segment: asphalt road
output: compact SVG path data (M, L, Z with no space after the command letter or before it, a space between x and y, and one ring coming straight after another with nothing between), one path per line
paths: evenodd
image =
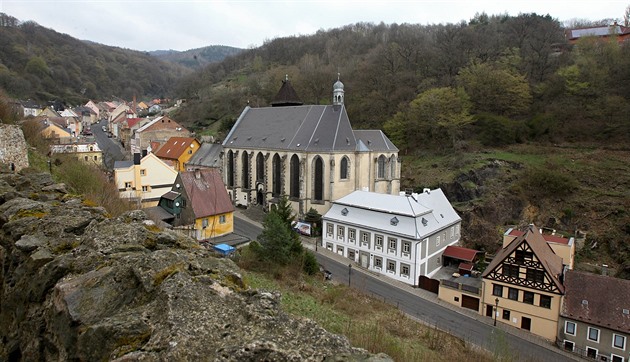
M548 348L511 334L483 322L441 306L383 281L367 272L357 270L354 264L349 268L350 263L341 263L322 254L315 253L318 261L324 268L332 273L333 280L340 283L349 284L353 287L395 306L408 315L424 323L449 333L467 342L504 357L511 356L514 360L531 361L552 361L556 362L573 360L553 348ZM254 241L262 229L257 225L235 216L234 230L241 235L245 235Z
M118 142L112 138L109 138L106 133L102 131L102 126L107 124L107 121L100 121L102 122L92 125L91 130L93 133L97 143L101 149L103 153L103 162L105 166L108 170L113 170L114 164L115 161L119 161L124 159L124 155Z

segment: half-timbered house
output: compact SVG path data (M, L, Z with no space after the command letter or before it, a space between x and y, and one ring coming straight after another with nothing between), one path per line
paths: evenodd
M525 231L499 250L482 275L483 281L483 307L481 313L493 317L495 321L509 324L515 327L530 331L535 334L551 340L555 340L561 304L561 299L564 293L563 277L564 267L562 258L555 254L553 250L537 227L530 224Z

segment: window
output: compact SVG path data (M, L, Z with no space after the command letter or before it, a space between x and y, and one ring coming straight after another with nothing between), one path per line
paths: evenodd
M355 250L349 248L347 252L348 253L347 257L352 260L355 260Z
M526 260L532 260L533 258L533 254L531 251L521 250L516 250L515 254L515 258L517 262L522 264Z
M93 156L93 160L96 161L98 160L98 156Z
M599 350L589 347L587 347L587 357L594 359L597 357L598 351Z
M375 246L379 248L382 248L383 242L383 236L381 235L376 235L375 238Z
M205 218L203 219L202 220L202 227L205 228L208 226L208 220L209 219Z
M87 161L88 161L88 156L84 156L84 160Z
M313 168L313 197L314 201L324 201L324 163L321 157L318 156L314 161Z
M440 245L441 239L440 241L440 236L437 236L436 239L436 247Z
M451 227L450 230L450 237L453 238L454 236L454 227Z
M348 179L349 177L348 163L349 165L348 157L344 156L341 160L340 167L340 179Z
M611 355L611 361L614 362L624 362L624 357L612 354Z
M515 265L505 264L502 267L502 274L505 276L513 277L518 278L519 276L519 266Z
M411 243L407 241L403 241L402 248L402 252L405 253L410 253Z
M224 215L220 215L219 218L219 223L222 224L226 223L226 216Z
M344 238L344 234L345 230L343 226L338 226L338 230L337 237L338 239L342 239Z
M386 160L384 155L380 155L378 159L377 172L377 178L380 179L384 179L385 177L385 166Z
M401 272L400 272L402 276L409 276L410 266L406 264L401 264Z
M265 172L264 168L265 166L264 157L260 151L257 155L256 160L256 177L257 181L263 181Z
M495 284L493 284L493 290L492 295L502 297L503 287L503 286Z
M380 257L375 257L374 260L374 266L377 268L382 268L382 258Z
M348 238L353 241L355 240L356 236L356 230L354 229L350 229L349 227L348 232Z
M504 309L502 313L502 318L505 320L510 320L510 311L505 309Z
M129 189L132 188L132 182L125 182L125 188Z
M588 340L596 342L599 342L599 329L588 327L588 334L587 336Z
M530 304L534 304L534 292L524 291L523 298L523 303Z
M182 207L185 208L186 208L187 202L185 198L184 198L180 201L182 201Z
M530 268L527 268L526 277L527 281L532 281L540 283L544 282L544 271Z
M329 242L327 243L326 244L326 249L330 250L331 252L333 249L333 244Z
M338 244L337 249L337 253L341 255L343 255L344 248L343 246L339 246Z
M272 195L275 197L280 196L282 192L282 164L279 154L275 153L272 159ZM315 198L319 200L323 199L323 192L320 196L320 198Z
M327 223L327 233L329 237L332 237L333 231L333 225L329 223L328 225Z
M508 298L512 300L518 300L518 297L519 293L518 289L514 288L509 288L508 291Z
M574 350L574 343L570 341L565 340L564 343L564 350L573 352Z
M250 158L248 153L244 151L241 158L242 162L241 163L242 167L241 180L241 184L243 188L249 189L250 187L250 161L249 163ZM188 153L192 152L190 149Z
M621 349L625 349L625 343L626 339L625 336L620 335L616 334L613 334L613 347Z
M565 324L565 333L571 335L575 336L576 334L576 325L574 322L566 321Z
M540 297L540 304L539 302L540 307L547 308L551 308L551 302L552 296L542 295Z
M290 197L299 198L299 177L300 179L299 170L299 166L300 162L298 156L294 154L291 158L290 163Z
M370 234L366 232L361 232L361 241L364 243L369 243L370 238Z
M397 244L397 240L393 238L388 238L388 249L395 252L396 250Z
M391 260L388 260L387 263L387 271L396 272L396 262Z
M141 169L140 172L140 176L146 176L146 171L145 169Z
M147 192L149 191L149 187L147 186L142 186L142 192Z

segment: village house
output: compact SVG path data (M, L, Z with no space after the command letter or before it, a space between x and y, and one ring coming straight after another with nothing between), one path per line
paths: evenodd
M185 171L185 166L184 166L199 149L201 144L197 139L190 137L170 137L154 154L167 164L177 171Z
M159 203L160 197L171 189L178 172L165 163L152 153L143 157L135 153L133 161L116 161L114 165L114 172L115 182L119 192L120 198L126 199L134 203L143 208L155 206Z
M166 143L171 137L190 137L191 135L190 131L183 127L177 122L166 116L159 116L143 124L134 130L129 140L130 149L132 153L140 153L144 155L149 152L156 152L150 148L151 142L158 142L162 144Z
M441 189L430 190L426 189L421 194L412 193L400 195L393 195L363 191L355 191L333 202L331 208L322 218L322 246L349 259L367 269L414 286L418 285L421 277L429 278L442 267L442 254L448 246L457 244L460 238L461 219L455 211Z
M563 283L565 271L568 267L563 264L563 258L556 254L539 229L533 225L529 225L524 232L514 238L510 237L504 239L505 244L498 252L482 274L483 290L483 308L481 312L499 322L508 324L531 332L552 341L556 338L561 302L566 289Z
M587 37L591 37L603 40L615 39L619 43L625 42L626 40L630 39L630 27L627 27L614 22L614 24L607 26L587 27L583 28L569 29L565 30L565 37L570 44L574 45L581 39Z
M185 168L187 171L191 171L195 169L212 168L220 169L219 170L222 174L222 161L221 157L223 150L222 145L214 143L204 142L188 161L185 164Z
M630 351L627 340L630 336L630 281L606 276L570 270L566 272L564 281L565 293L558 325L558 333L557 344L565 350L599 361L624 362L628 360Z
M155 215L161 215L160 219L172 225L173 229L184 233L198 240L206 240L222 236L233 232L233 215L234 207L229 198L220 173L216 168L180 172L171 190L162 196L158 207L162 209L161 213L156 212L155 207L150 210Z
M303 105L289 82L286 78L271 107L254 108L249 106L245 108L223 142L224 156L223 161L224 179L234 204L248 207L257 205L267 210L285 195L289 199L292 209L302 216L312 207L323 215L331 207L332 202L356 190L362 190L397 195L400 188L400 162L397 149L381 130L353 130L344 105L344 84L338 80L333 86L333 105Z
M58 155L65 155L76 159L85 163L99 167L103 165L103 154L97 143L94 141L76 141L71 143L55 144L50 145L50 150L51 156Z
M40 133L44 138L51 139L55 143L61 143L63 139L72 139L73 136L72 131L67 128L65 124L65 120L57 118L56 120L45 118L37 120L38 123L41 128Z

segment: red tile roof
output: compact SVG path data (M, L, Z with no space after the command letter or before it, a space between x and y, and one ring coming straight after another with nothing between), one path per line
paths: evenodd
M630 333L630 281L606 276L570 270L565 273L564 283L566 292L561 312L562 316L568 318L626 333Z
M176 160L188 149L190 149L190 144L196 144L195 139L190 137L171 137L168 141L161 146L155 153L156 156L162 159L167 159Z
M443 253L443 256L451 257L456 259L471 262L473 261L478 251L471 249L466 248L457 246L448 246Z
M200 169L193 171L180 172L179 176L190 200L191 205L196 218L200 218L234 211L234 207L228 195L225 185L222 180L220 173L217 169Z

